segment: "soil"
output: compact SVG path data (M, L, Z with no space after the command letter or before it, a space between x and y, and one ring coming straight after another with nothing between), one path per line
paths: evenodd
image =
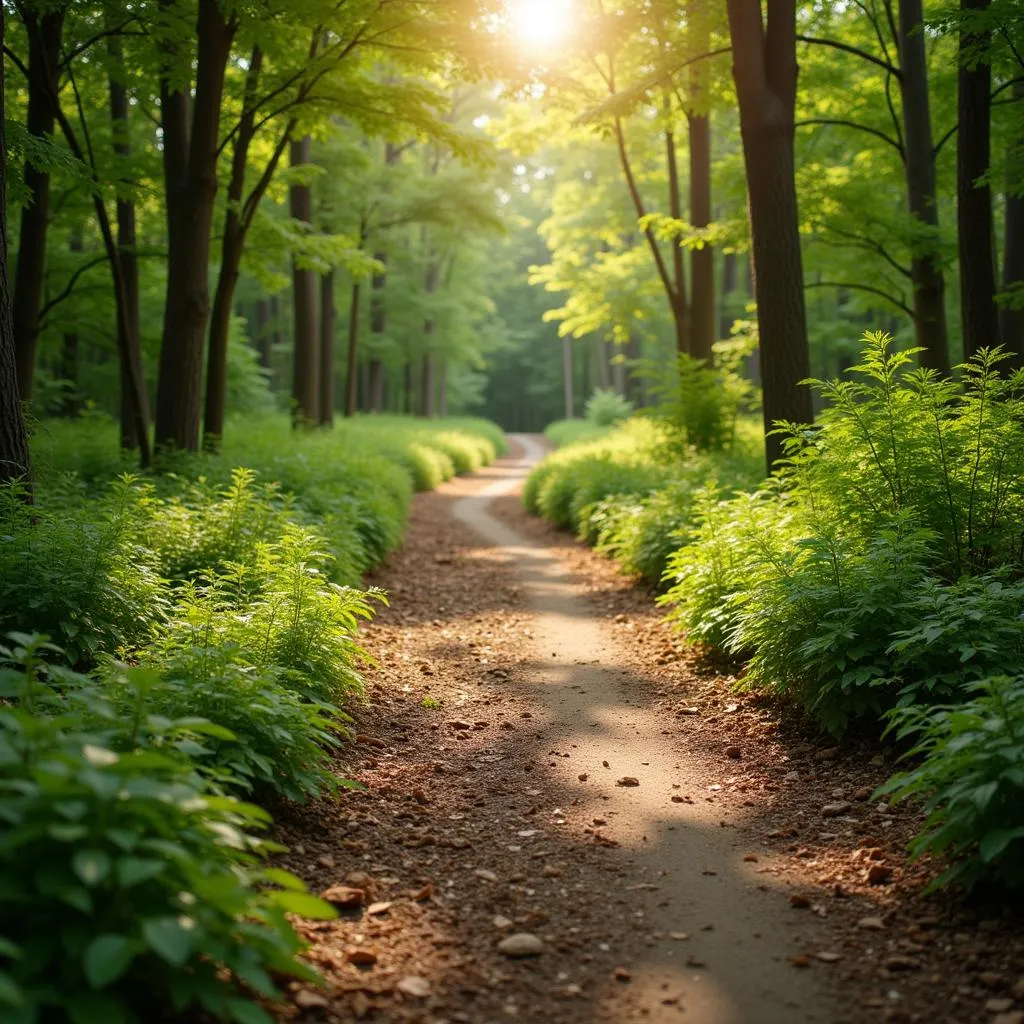
M852 1024L875 1022L1024 1024L1024 928L1019 910L921 893L935 869L903 854L919 822L913 811L871 798L892 769L892 754L866 742L837 746L784 706L734 688L740 667L712 663L665 624L651 593L591 551L523 511L516 492L543 449L535 438L519 437L512 457L415 499L404 547L369 581L387 590L392 602L364 632L377 666L367 668L368 703L355 711L355 740L338 772L365 785L338 800L276 810L285 864L341 907L336 922L298 922L326 986L295 986L277 1016L281 1021L590 1024L637 1021L724 1024Z

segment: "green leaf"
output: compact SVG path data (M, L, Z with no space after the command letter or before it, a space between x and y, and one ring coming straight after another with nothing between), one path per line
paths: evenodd
M290 872L279 868L267 868L263 873L264 878L271 883L278 885L285 889L304 892L306 889L305 883L297 876Z
M180 967L187 961L192 952L193 943L190 929L184 927L178 918L170 917L159 917L146 919L142 926L142 934L153 951L172 966Z
M227 1008L230 1018L238 1024L274 1024L274 1020L268 1013L256 1004L239 999L232 999L227 1002Z
M83 960L86 976L94 989L102 989L122 976L135 957L137 948L135 943L129 938L122 935L109 934L97 936L86 949Z
M15 980L6 972L0 970L0 1005L11 1007L21 1007L26 1005L25 996Z
M979 850L982 860L986 863L990 863L1002 854L1014 839L1024 837L1024 827L1006 829L999 829L988 832L980 841Z
M281 909L304 917L325 920L331 920L337 918L337 912L332 905L309 893L293 891L274 891L266 894L269 900Z
M77 993L73 999L69 1000L66 1008L73 1024L128 1024L129 1018L125 1007L121 999L111 995L96 993Z
M167 861L161 860L128 856L121 858L117 861L117 871L118 879L125 888L130 887L157 876L167 868Z
M96 886L108 876L111 869L111 861L109 856L101 850L82 850L75 853L72 859L72 866L74 871L85 884L91 887Z

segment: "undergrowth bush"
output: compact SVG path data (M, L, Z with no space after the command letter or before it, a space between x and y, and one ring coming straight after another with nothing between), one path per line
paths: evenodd
M607 434L611 428L604 426L598 426L584 419L575 419L556 420L545 427L544 434L555 448L561 448L577 442L594 440Z

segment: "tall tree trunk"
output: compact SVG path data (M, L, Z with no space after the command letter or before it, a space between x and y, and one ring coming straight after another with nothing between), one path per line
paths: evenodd
M438 407L437 411L440 418L445 418L448 414L447 389L448 373L448 360L441 356L439 370L438 393Z
M691 349L688 318L689 314L685 273L684 250L680 239L676 236L672 240L672 286L669 296L673 317L677 353L689 353ZM669 197L670 215L676 223L682 223L682 204L675 138L667 120L670 115L670 100L666 97L663 105L666 119L665 142Z
M764 24L760 0L727 0L733 59L733 74L737 89L746 174L753 253L754 281L759 327L766 457L769 470L783 454L779 437L769 434L776 421L811 422L813 413L810 390L799 383L810 375L797 200L794 173L794 113L798 67L795 54L795 0L767 0L767 20Z
M730 309L730 298L737 285L737 254L733 251L726 251L723 256L722 285L719 301L719 337L725 339L730 337L734 318Z
M254 340L260 366L268 372L271 368L272 363L271 352L271 335L269 326L270 308L268 300L262 297L257 300L256 307L256 336Z
M1018 130L1008 141L1006 160L1006 188L1004 212L1004 239L1002 285L1004 292L1015 291L1015 305L1004 305L1000 310L1000 326L1002 343L1013 357L1012 365L1018 368L1024 366L1024 131L1020 130L1021 122L1017 120ZM1018 80L1013 87L1013 99L1024 107L1024 80Z
M987 179L990 167L991 68L987 56L988 33L972 31L967 25L961 25L959 38L957 172L957 212L964 358L969 358L981 348L999 344L998 310L995 301L996 283L991 192ZM961 16L983 16L989 5L989 0L961 0Z
M691 272L692 282L690 320L690 353L694 358L712 362L716 327L714 273L714 249L709 245L691 250ZM711 221L711 142L709 118L705 115L688 115L690 146L690 176L691 222L694 228L707 227Z
M336 312L334 298L334 273L333 269L321 276L320 331L319 402L319 425L333 427L335 401L334 339L336 328Z
M372 412L384 412L384 367L381 359L374 357L369 362L368 370L367 401L368 410Z
M426 351L421 358L420 405L420 415L427 418L434 418L436 414L436 397L435 362L433 353Z
M18 257L15 271L11 313L16 351L17 373L21 397L26 403L31 399L40 325L39 321L43 289L49 206L50 174L26 160L24 168L24 184L30 198L21 211ZM29 135L42 139L52 135L55 125L53 98L57 96L60 53L65 14L63 6L42 14L25 5L19 7L28 35L28 99L26 129Z
M314 271L301 268L297 259L293 258L292 276L293 284L293 385L294 423L308 425L317 424L319 417L319 353L317 319L317 283ZM309 184L292 184L289 189L291 217L308 225L312 222L311 190ZM291 144L291 165L295 167L310 163L311 154L311 138L307 136Z
M168 234L167 287L158 379L155 442L158 447L194 451L199 447L205 336L210 312L209 263L212 224L217 187L217 159L220 119L226 68L237 27L234 15L226 19L217 0L198 0L196 82L190 131L187 96L179 89L173 90L166 72L161 80L161 105L169 229Z
M563 336L562 343L563 393L564 401L564 419L570 419L574 418L575 403L574 398L574 373L572 339L568 336Z
M944 295L944 277L937 248L938 217L935 160L930 111L922 0L899 0L899 48L901 67L901 89L904 129L905 170L909 212L922 228L912 247L911 276L914 300L914 319L917 345L924 349L920 357L923 366L948 374L950 368Z
M353 281L350 303L346 367L346 393L344 409L344 415L349 418L355 414L357 407L358 373L359 368L358 359L358 341L361 292L360 281L357 279Z
M7 157L5 131L4 61L0 61L0 483L29 478L30 464L27 437L19 389L7 269L6 218L6 202L1 199L6 196L6 177ZM3 45L5 33L5 13L0 5L0 49ZM31 501L31 490L25 490L26 499Z
M411 416L415 411L414 392L414 372L413 361L411 357L407 357L404 364L403 369L402 412Z
M385 295L385 289L387 278L386 269L374 273L371 280L370 313L370 330L371 338L380 341L386 329L387 313ZM370 359L370 378L368 392L368 406L370 412L383 412L383 366L379 358L375 356ZM382 249L374 252L374 260L386 268L387 255Z
M137 448L139 423L148 436L150 413L144 383L141 392L141 409L137 409L135 391L130 368L132 363L141 368L141 327L135 203L130 191L132 183L127 177L131 152L129 128L129 99L126 87L121 40L116 34L108 39L108 53L111 68L109 76L109 102L114 155L122 165L123 173L118 176L121 187L116 198L117 257L123 282L124 312L118 320L120 347L130 353L130 358L120 360L120 442L124 450Z
M72 328L63 334L59 362L59 377L66 385L61 402L60 413L63 417L74 418L80 410L79 350L79 336L76 329ZM75 229L69 239L69 249L72 254L80 255L84 249L80 231Z

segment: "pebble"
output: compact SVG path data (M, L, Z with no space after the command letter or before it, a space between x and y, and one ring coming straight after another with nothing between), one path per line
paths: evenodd
M494 916L492 920L492 923L495 928L499 930L505 930L513 926L513 921L505 916L499 914Z
M838 817L848 812L852 808L849 802L842 801L823 805L821 812L823 817Z
M356 947L349 950L346 955L346 959L351 963L358 966L371 966L377 962L378 958L376 951L370 948Z
M544 953L544 944L540 938L530 933L523 932L511 935L501 941L498 945L498 951L508 957L513 958L536 956Z
M869 867L867 875L868 882L871 884L882 884L890 880L892 873L892 867L881 863L875 863Z
M802 894L792 894L789 899L790 906L799 909L806 909L810 907L811 903L810 899L806 896Z
M986 1001L985 1006L986 1011L994 1013L1004 1013L1012 1009L1013 1005L1013 1000L1006 997L992 998Z
M741 748L737 745L731 744L726 746L724 752L727 757L733 759L740 759L742 755Z
M329 1006L329 1000L319 993L306 989L300 989L294 996L293 1001L295 1005L301 1009L312 1009L325 1008Z
M357 907L365 901L365 890L348 886L337 885L329 888L320 893L320 898L336 907L347 908Z
M494 872L487 869L475 869L473 873L477 877L490 882L497 882L498 877Z
M856 789L853 795L853 799L859 802L863 802L869 800L873 792L872 786L863 786L857 789Z
M1007 1013L1001 1013L992 1018L991 1024L1024 1024L1024 1012L1020 1011L1012 1011Z
M790 962L793 967L800 968L809 968L811 965L811 961L809 957L803 954L799 954L790 957Z
M632 787L639 786L639 781L637 778L629 776L624 776L617 780L616 785L622 787Z
M425 999L430 995L431 991L430 981L420 976L410 975L399 980L395 987L397 991L409 996L420 999Z
M317 864L322 867L329 868L333 868L335 865L335 861L333 857L329 855L325 855L318 857Z
M918 961L911 957L897 954L887 957L882 966L891 971L912 971L919 970L921 965Z
M613 975L616 980L624 983L628 982L632 979L632 975L630 971L623 967L616 967Z
M880 931L885 929L885 924L882 918L876 917L864 917L858 921L858 928L866 930Z

